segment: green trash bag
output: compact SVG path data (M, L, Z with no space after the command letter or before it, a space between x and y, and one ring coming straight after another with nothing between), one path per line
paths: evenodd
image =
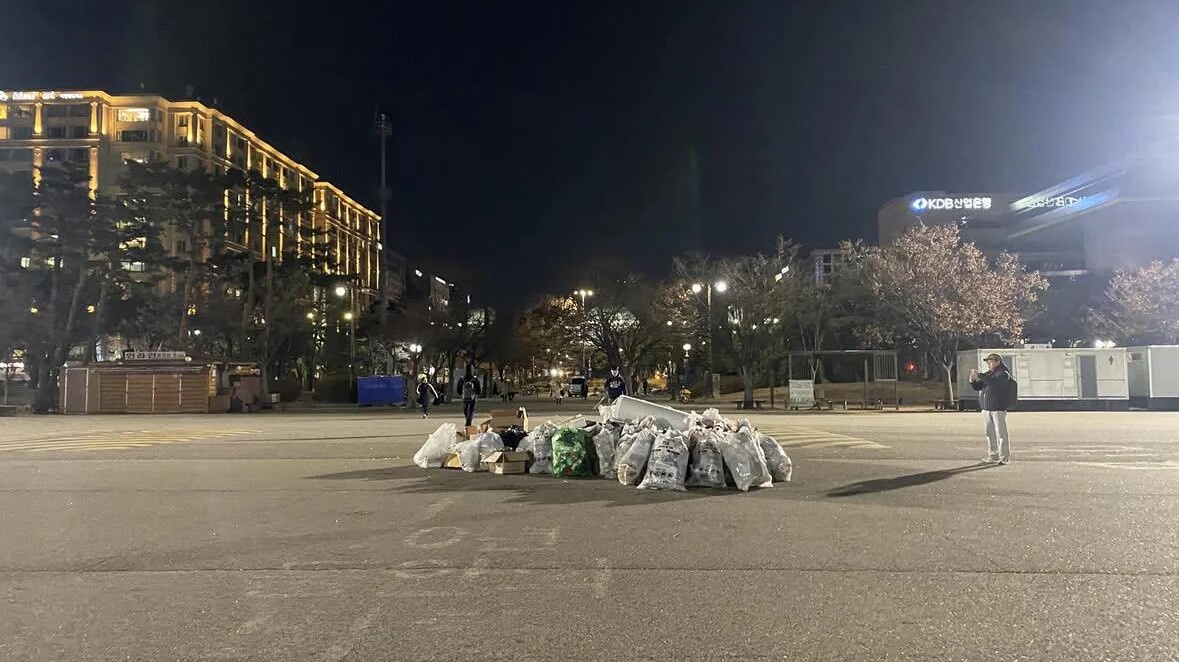
M583 429L572 427L562 427L552 436L552 474L559 477L566 476L585 476L591 474Z

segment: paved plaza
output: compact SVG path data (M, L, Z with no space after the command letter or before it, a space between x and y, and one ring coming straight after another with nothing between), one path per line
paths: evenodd
M643 492L604 480L474 474L412 467L410 456L438 423L459 420L455 409L443 408L430 420L391 410L215 416L31 417L0 419L0 595L0 660L31 660L1171 660L1179 654L1179 413L1018 413L1011 416L1013 464L984 468L980 418L968 413L755 414L751 420L782 442L795 463L794 482L744 494L735 491ZM533 421L558 412L533 410ZM559 415L576 412L567 400Z

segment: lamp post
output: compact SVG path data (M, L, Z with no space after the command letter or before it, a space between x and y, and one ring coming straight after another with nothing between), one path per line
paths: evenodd
M580 297L581 305L581 309L584 315L586 308L586 298L594 296L594 291L587 289L577 289L573 294ZM588 378L588 372L586 362L585 342L580 342L581 352L580 368Z
M714 369L713 336L713 309L712 300L714 291L719 294L725 293L728 288L727 282L721 280L714 282L710 282L706 284L694 283L691 287L691 291L698 295L702 292L706 292L707 318L707 323L708 327L707 340L708 349L707 354L707 371L711 375Z
M350 380L355 379L355 338L356 334L355 305L355 289L341 285L335 288L335 294L340 298L349 297L349 309L344 313L343 317L349 324L349 370Z
M412 379L416 380L418 371L418 363L420 359L420 355L423 350L422 344L414 343L410 343L408 347L409 352L413 355L412 358L411 365Z

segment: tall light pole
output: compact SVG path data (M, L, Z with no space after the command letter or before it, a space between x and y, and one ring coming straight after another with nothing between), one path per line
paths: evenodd
M714 325L713 314L713 306L712 302L714 289L719 295L725 293L728 288L728 284L724 280L714 282L710 282L706 284L698 283L692 284L691 289L694 294L706 293L707 317L707 324L708 328L707 339L708 350L707 353L707 372L712 375L714 369L713 336L713 329Z
M423 348L419 343L410 343L408 347L409 352L413 355L411 363L411 372L410 379L416 382L418 371L418 365Z
M335 288L336 296L342 299L347 295L349 298L349 309L344 313L343 318L349 322L350 331L349 336L349 368L350 380L355 379L355 345L356 333L355 304L355 288L340 285Z
M587 289L577 289L573 294L580 297L582 314L584 314L586 310L586 299L594 295L594 291ZM579 342L581 349L581 353L580 368L585 376L589 377L586 362L585 342Z
M380 171L379 212L381 217L380 226L381 230L380 235L381 250L380 255L381 278L379 279L380 321L384 322L386 318L388 305L390 269L387 248L391 243L390 221L387 214L387 209L390 193L387 183L386 144L391 132L391 128L386 114L378 112L375 123L375 131L378 135L380 147Z

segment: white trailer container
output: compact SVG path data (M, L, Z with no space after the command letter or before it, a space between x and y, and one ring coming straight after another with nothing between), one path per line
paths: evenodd
M999 354L1019 385L1019 401L1015 408L1023 410L1065 409L1084 410L1128 409L1129 405L1129 382L1127 368L1127 350L1123 348L1071 348L1055 349L1010 348L969 350L958 353L957 374L958 403L961 409L978 409L978 399L969 382L969 371L976 366L981 372L987 370L983 358L992 353Z
M1130 405L1152 409L1179 409L1179 345L1160 346L1127 347Z

